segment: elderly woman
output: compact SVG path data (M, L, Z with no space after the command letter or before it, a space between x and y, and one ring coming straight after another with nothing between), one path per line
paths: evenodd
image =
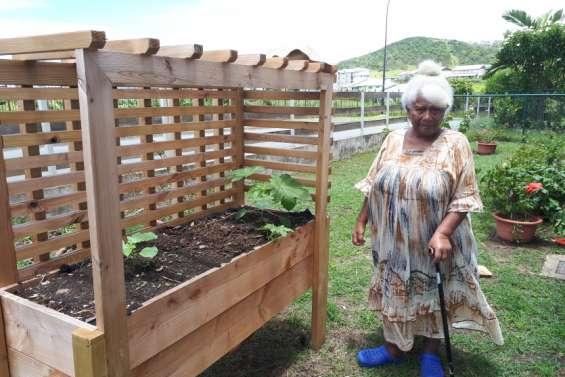
M371 227L373 260L375 268L369 294L369 307L378 312L383 322L385 344L377 348L361 350L358 354L358 361L362 367L374 367L404 361L404 352L412 350L415 336L424 336L423 353L420 359L422 377L443 376L438 350L443 333L434 264L439 261L444 280L446 303L450 328L461 330L478 330L488 333L496 344L502 344L503 340L497 318L480 289L477 264L477 248L468 213L481 211L482 207L475 177L473 156L468 141L462 133L442 128L441 124L453 101L453 91L446 79L440 76L440 67L430 60L421 64L415 77L411 79L402 98L402 103L408 113L411 128L391 132L385 140L366 177L355 186L366 196L351 237L354 245L363 245L367 221ZM435 251L432 258L427 251L431 248Z

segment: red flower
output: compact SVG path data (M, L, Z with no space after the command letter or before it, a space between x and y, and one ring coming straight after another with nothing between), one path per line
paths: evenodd
M533 183L528 184L526 188L527 193L530 194L539 190L543 188L543 186L541 183L535 182L531 182Z
M553 240L555 244L556 244L560 246L565 246L565 238L558 238Z

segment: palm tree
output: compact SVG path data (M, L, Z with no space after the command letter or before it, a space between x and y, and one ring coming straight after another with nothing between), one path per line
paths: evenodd
M504 13L502 17L506 20L517 25L517 26L535 31L541 31L545 30L549 27L554 24L560 23L564 18L563 9L554 12L550 11L535 19L522 10L513 9Z

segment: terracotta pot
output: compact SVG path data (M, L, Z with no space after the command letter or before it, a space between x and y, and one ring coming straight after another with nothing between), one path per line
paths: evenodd
M477 144L478 142L477 154L482 155L487 155L494 154L496 149L496 142L489 143L485 142L482 142L478 141Z
M538 217L532 216L530 221L522 221L512 220L505 218L498 212L492 214L496 223L496 232L497 236L504 240L508 241L526 243L531 241L535 234L537 226L543 222L543 219Z

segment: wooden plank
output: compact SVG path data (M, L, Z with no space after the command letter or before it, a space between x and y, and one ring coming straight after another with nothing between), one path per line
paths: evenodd
M113 89L113 97L116 99L124 98L129 99L143 99L147 98L168 99L204 98L205 99L222 98L233 98L237 95L236 91L230 90L223 91L221 95L220 92L213 90L202 90L184 89L180 88L177 90L170 90L170 88L165 88L161 89Z
M179 106L175 107L163 107L131 108L114 109L115 118L142 117L168 116L183 115L190 115L213 114L221 112L226 113L232 113L235 108L228 106L198 106L194 107L188 106ZM2 120L1 115L5 113L0 113L0 120Z
M122 157L136 155L143 153L179 149L184 149L205 146L203 145L217 144L221 142L230 142L234 139L234 135L225 135L223 136L216 136L202 137L172 141L158 142L153 142L144 144L140 144L121 146L117 148L118 155Z
M193 138L195 139L199 138L200 139L205 138L206 136L205 130L199 130L198 133L193 132ZM204 107L204 99L198 99L191 102L194 107ZM199 149L196 149L195 152L201 154L206 152L206 145L200 145ZM200 114L196 116L196 121L200 122L204 121L204 116ZM206 182L207 178L206 174L204 174L198 178L200 182ZM199 161L199 164L201 169L206 167L206 160ZM201 197L206 197L207 193L207 190L203 190L199 193ZM200 210L204 212L207 208L207 205L203 204Z
M267 58L264 64L263 63L263 67L274 69L281 69L285 68L288 64L289 60L285 57L270 57L272 58Z
M20 171L23 169L28 169L48 166L49 165L63 165L82 161L82 153L78 152L71 152L67 153L59 153L48 155L26 156L19 158L14 158L5 160L6 170L9 172Z
M119 184L119 192L123 193L136 190L140 190L150 186L155 186L173 183L182 180L189 180L204 175L216 174L222 171L232 170L234 166L234 163L221 164L211 165L205 168L199 168L182 172L156 176L151 178L145 178L138 181L123 183Z
M105 33L101 31L79 31L77 32L71 32L46 35L0 39L0 55L58 51L71 50L85 48L97 49L103 47L106 41Z
M284 70L277 70L261 67L252 67L234 64L215 63L207 61L124 54L112 52L96 51L94 59L114 85L184 87L256 88L315 89L330 88L333 84L333 76L325 73L313 73Z
M106 365L106 354L104 333L97 330L88 330L79 328L73 332L72 337L74 364L76 373L74 377L108 377Z
M237 59L234 62L234 64L239 64L251 66L262 66L266 61L266 55L262 54L244 54L242 55L238 55Z
M234 140L232 144L232 148L234 151L233 163L234 161L234 170L242 168L244 165L245 158L244 149L244 115L243 111L244 103L244 97L243 88L238 89L238 94L237 98L233 99L233 104L236 109L236 111L234 115L237 122L235 126L231 130L231 134L234 135ZM235 205L239 207L245 205L245 193L243 180L240 180L233 182L233 187L237 193L234 199Z
M312 145L318 145L318 137L310 137L287 135L276 134L260 133L256 133L246 132L244 134L245 140L254 141L263 141L276 142L297 144Z
M197 59L201 57L203 52L203 46L198 44L182 44L184 45L162 46L157 53L158 56L161 56L178 58Z
M307 159L311 159L316 160L318 157L318 152L305 151L292 149L270 148L244 145L244 153L249 153L263 155L277 156L286 157Z
M249 159L247 157L244 162L244 166L258 166L263 167L269 169L285 171L299 172L306 173L316 173L316 165L309 165L290 163L286 163L270 161Z
M106 41L103 49L107 51L112 51L126 53L153 55L159 50L159 40L151 38L141 38L139 39L116 40ZM66 51L49 52L14 55L15 60L35 61L40 60L58 60L75 59L75 50L68 50Z
M33 358L11 348L8 349L11 371L10 377L71 377Z
M177 133L193 131L197 130L216 129L227 128L231 127L235 124L235 120L215 120L211 121L183 123L178 122L166 124L146 125L142 126L138 125L134 126L128 126L116 128L116 137L136 136L152 134Z
M15 181L8 184L8 187L10 195L14 195L20 193L41 190L50 187L60 186L77 183L83 181L84 181L84 172L75 172L73 173L69 173L51 176L40 177L38 178L32 178L20 181ZM37 200L42 198L33 198Z
M316 72L314 73L322 72L326 72L328 68L327 69L327 64L322 62L309 62L307 67L305 71L308 72Z
M308 60L289 60L288 64L285 68L285 70L294 71L303 71L307 69L309 62Z
M319 123L317 122L292 121L288 120L281 120L245 119L244 124L249 127L270 128L282 128L293 129L306 130L319 131Z
M173 189L165 191L161 191L150 195L144 195L140 197L127 200L121 202L120 207L121 210L126 210L135 209L145 204L157 203L176 198L182 196L197 192L201 190L205 190L223 185L230 182L228 178L219 178L194 185L187 186L183 186Z
M65 63L31 63L10 60L0 59L0 82L5 85L65 85L69 86L76 85L76 73L75 64Z
M66 205L72 205L86 201L86 192L74 192L72 193L36 200L32 199L14 204L10 207L12 216L29 216L29 215L39 211L43 212L47 212Z
M239 344L270 319L303 293L311 284L311 277L312 261L310 257L295 266L220 315L199 328L172 346L162 351L156 356L134 369L133 373L134 377L179 377L196 376L218 359Z
M23 224L13 226L13 230L14 238L16 239L35 233L45 232L85 221L87 217L87 211L77 211L67 214L54 216L47 219L42 219L25 223Z
M10 370L9 360L8 353L8 349L6 341L5 331L5 325L3 317L2 303L0 299L0 376L5 377L11 377Z
M32 258L36 256L58 250L88 240L90 236L88 230L80 230L80 231L40 242L33 243L29 245L18 247L16 249L16 256L17 260L20 260Z
M224 106L224 99L213 99L213 105L218 106ZM213 116L213 120L219 121L224 119L224 114L217 114ZM224 128L219 128L214 132L219 136L224 135ZM225 143L218 143L218 150L221 151L225 149ZM218 163L221 164L225 163L225 159L221 156L218 160ZM225 191L225 185L219 186L219 191ZM220 178L226 177L224 172L220 172ZM225 204L225 200L221 200L220 204Z
M0 291L0 296L6 331L6 340L8 347L27 355L68 375L74 376L73 354L72 347L72 333L77 328L94 330L94 327L83 322L5 291Z
M265 285L312 254L313 240L311 236L314 223L310 223L285 238L267 244L256 250L234 258L230 263L206 272L148 301L132 315L128 323L131 349L131 366L135 367L186 336Z
M314 181L316 180L302 178L298 177L293 177L293 180L294 179L302 185L308 187L315 187L316 182ZM266 181L270 181L271 177L271 175L267 174L254 174L249 177L249 179L261 181L265 182Z
M283 114L306 115L318 115L318 107L301 107L279 106L252 106L248 105L244 107L244 112L249 113L274 114Z
M58 111L24 111L4 112L0 112L0 122L7 123L29 123L52 122L57 122L71 120L80 120L80 113L76 110L60 110Z
M81 140L81 134L79 130L75 131L42 132L40 133L23 134L13 135L7 135L1 136L2 141L5 148L12 147L24 147L37 145L41 145L62 143L66 143Z
M0 259L3 263L0 263L0 288L17 282L17 271L14 239L11 218L9 191L7 181L7 176L4 161L3 147L0 141L0 237L2 244L0 247ZM0 352L3 347L0 338ZM0 372L3 366L0 363ZM2 331L0 328L0 336Z
M55 100L74 99L78 99L78 93L76 89L68 88L0 88L0 100L27 100L32 99Z
M329 247L329 218L327 214L328 178L330 163L329 157L331 149L331 123L332 91L330 89L321 91L320 96L320 111L319 115L321 132L320 133L318 149L320 152L320 159L318 160L316 176L316 204L315 211L316 217L315 240L313 263L312 331L311 344L314 349L319 349L325 340L326 330L328 279Z
M97 328L105 333L106 339L107 361L108 375L120 377L130 375L128 338L125 302L125 291L123 257L120 251L122 242L120 228L119 193L116 179L118 175L116 162L118 157L115 144L115 136L112 97L112 85L99 68L92 52L81 50L77 52L77 74L79 78L79 94L82 128L89 222L93 272L93 282L95 297Z
M213 50L203 51L203 52L199 59L205 61L223 63L231 63L236 61L238 54L236 50L232 50L228 49L229 50Z
M125 229L134 225L138 225L151 220L158 219L182 211L202 206L234 196L234 190L228 190L226 191L207 195L194 200L186 201L161 208L136 216L127 217L121 221L121 227ZM154 227L152 224L150 227Z
M262 91L254 90L244 90L244 99L255 99L259 100L263 99L272 100L319 100L319 92L305 92L283 91L261 90Z
M140 162L124 164L119 165L118 170L120 174L135 172L148 169L150 168L157 169L174 166L181 166L181 168L177 169L177 173L183 173L182 165L197 163L204 160L209 160L231 156L233 155L233 149L226 149L228 150L206 152L202 154L198 153L176 157ZM223 164L224 162L219 163Z
M41 274L49 273L54 271L64 264L68 264L69 265L77 263L85 259L90 256L90 248L82 249L65 253L57 257L51 258L47 261L31 265L18 270L18 281L25 281L34 278L36 275Z

